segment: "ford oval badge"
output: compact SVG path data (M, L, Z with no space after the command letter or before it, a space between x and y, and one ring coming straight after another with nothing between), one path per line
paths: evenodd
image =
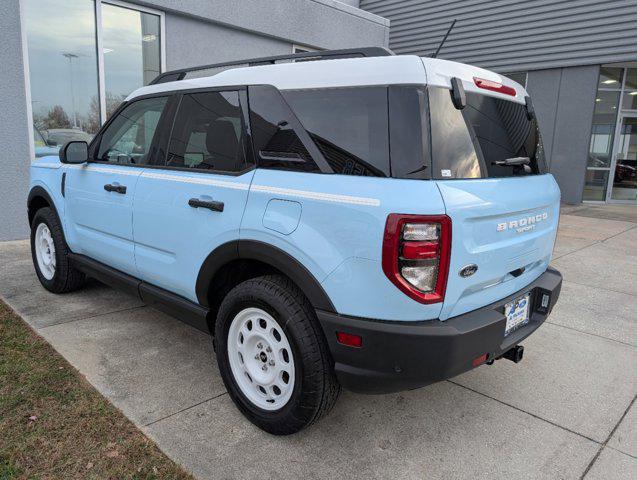
M464 267L459 271L459 275L464 278L470 277L471 276L476 273L477 269L478 271L478 266L474 264L471 264Z

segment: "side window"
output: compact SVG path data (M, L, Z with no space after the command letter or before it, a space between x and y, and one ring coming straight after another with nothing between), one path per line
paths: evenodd
M301 137L304 133L299 123L278 91L272 87L266 86L249 87L250 119L251 131L255 153L260 167L309 172L317 172L321 171L307 148L316 147L302 141Z
M220 91L189 94L183 96L176 116L169 144L166 166L226 172L236 172L244 170L246 166L243 144L243 131L241 111L238 91Z
M429 93L432 152L434 162L433 177L437 179L460 178L482 178L482 171L476 149L461 111L456 109L452 102L449 89L432 87L428 89Z
M388 124L388 93L386 87L356 87L352 88L341 88L283 91L283 96L314 142L335 174L384 177L390 175Z
M152 141L163 110L169 97L154 97L133 102L122 110L111 122L102 135L96 160L105 161L112 163L142 165L147 164Z

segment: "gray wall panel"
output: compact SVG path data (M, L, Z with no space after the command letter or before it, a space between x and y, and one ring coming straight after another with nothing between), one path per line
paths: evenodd
M430 54L436 49L451 22L457 18L456 25L440 53L441 58L463 62L503 72L606 63L637 60L637 49L632 32L637 21L637 0L455 0L361 0L360 7L391 20L390 47L398 53Z
M291 53L292 49L291 43L273 38L242 31L184 16L168 13L166 17L166 57L167 69L175 69L198 65L262 56Z
M585 66L562 69L554 128L551 157L551 171L558 182L562 191L562 200L568 203L581 203L587 159L589 150L591 129L599 71L599 66Z
M132 0L136 4L144 5L164 11L177 13L275 38L325 49L364 46L387 46L389 23L386 19L335 0L244 0L238 1L218 0Z
M531 95L538 120L548 163L550 168L551 157L553 149L556 115L562 69L549 69L530 72L527 77L527 90Z
M26 202L29 179L29 168L32 155L29 134L29 122L26 109L27 101L24 77L24 69L19 2L16 0L0 2L0 32L2 43L0 51L0 95L2 108L0 108L0 145L2 145L2 167L0 171L0 241L27 237L29 232L26 211Z

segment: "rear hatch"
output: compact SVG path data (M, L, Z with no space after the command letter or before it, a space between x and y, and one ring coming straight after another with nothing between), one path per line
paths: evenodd
M517 95L509 99L499 93L466 90L467 105L461 110L454 107L448 89L429 87L432 158L432 176L436 181L444 202L447 215L452 219L452 244L449 273L444 303L440 316L443 320L484 306L521 290L546 270L551 257L559 219L560 191L552 175L545 173L545 161L540 135L535 117Z

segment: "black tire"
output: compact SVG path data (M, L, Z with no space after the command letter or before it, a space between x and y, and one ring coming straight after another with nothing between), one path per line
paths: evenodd
M31 226L31 248L32 258L36 273L41 284L48 290L54 293L64 293L73 291L79 289L84 285L86 278L84 274L71 266L68 257L69 249L65 241L61 225L56 213L49 207L39 209L35 214ZM41 270L37 260L36 253L35 238L37 229L40 224L45 224L48 228L52 237L55 250L55 271L51 279L46 278Z
M217 315L214 340L216 355L221 375L230 396L241 412L254 424L265 431L277 435L286 435L295 433L317 421L329 412L334 405L340 392L340 386L334 373L332 360L313 308L301 291L286 277L278 275L269 275L248 280L238 285L229 292L223 300ZM274 411L263 410L250 401L239 388L231 369L228 356L228 334L232 321L239 312L250 307L257 307L270 314L284 331L292 349L295 368L295 382L291 397L285 405Z

